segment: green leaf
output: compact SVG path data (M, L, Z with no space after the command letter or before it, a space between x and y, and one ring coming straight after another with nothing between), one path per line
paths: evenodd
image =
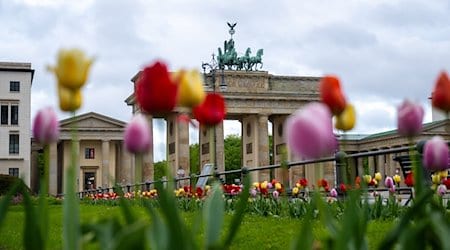
M316 199L320 199L321 198L315 192L314 194L310 204L307 207L307 211L305 216L301 225L301 229L299 230L298 234L293 240L291 244L291 248L292 250L303 249L313 249L313 245L314 241L313 234L311 229L314 216L314 211L316 208Z
M227 236L226 236L224 241L223 246L225 249L229 248L234 237L237 233L240 225L244 216L250 194L250 176L247 174L244 178L244 188L243 190L239 196L239 200L236 207L236 210L231 220Z
M167 226L163 221L157 211L151 205L148 201L144 203L152 219L152 223L149 229L150 241L150 245L151 249L168 249L169 232Z
M203 212L204 212L205 228L206 242L205 240L206 249L211 249L219 245L220 234L222 227L224 219L224 203L223 192L221 187L218 183L214 183L212 190L212 194L207 198L205 206Z
M6 216L7 211L11 201L12 196L17 193L17 192L21 186L22 185L22 181L21 179L17 179L17 180L5 196L0 199L0 228L1 226L3 221Z
M146 249L148 244L146 244L147 240L145 236L145 232L147 228L147 224L142 221L137 221L130 225L123 226L119 233L114 236L115 244L112 249L119 250L124 250L135 249L137 250L142 249Z
M38 226L39 222L38 223L39 218L36 214L31 199L30 195L27 190L23 190L22 192L24 200L25 216L24 235L23 242L26 249L44 249L43 242L41 237L42 233Z
M80 235L79 216L79 202L75 192L75 168L72 166L70 166L66 173L67 175L65 187L66 193L64 197L63 208L63 249L68 250L76 250L80 249L79 244Z

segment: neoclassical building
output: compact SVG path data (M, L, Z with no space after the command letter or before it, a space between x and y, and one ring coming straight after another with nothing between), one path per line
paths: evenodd
M123 132L127 123L93 112L66 119L60 121L60 136L58 142L54 143L50 145L50 183L49 188L50 194L54 195L63 193L63 186L66 170L70 166L72 141L78 154L76 161L77 170L77 186L79 191L104 187L111 187L116 183L125 185L131 183L134 177L133 164L133 157L123 148ZM39 167L37 158L43 147L32 140L32 154L31 152L32 163L31 167L33 179L31 181L31 186L33 190L38 190ZM76 137L73 139L72 129L76 129Z

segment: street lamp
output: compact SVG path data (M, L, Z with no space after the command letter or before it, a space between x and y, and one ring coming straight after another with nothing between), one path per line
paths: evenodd
M218 64L216 58L215 60L215 55L213 52L211 62L209 63L202 62L202 66L205 84L206 85L208 86L207 79L207 74L211 76L212 81L210 84L214 93L216 93L216 75L219 70L220 72L221 80L219 86L219 91L223 92L227 90L227 84L225 83L224 76L224 70L223 68L221 69ZM212 143L213 147L213 155L214 169L217 173L218 166L217 165L217 144L216 125L214 125L210 130L210 146ZM209 72L207 73L206 71L208 68ZM211 158L211 153L210 155L210 160ZM212 131L212 135L211 137L211 133Z

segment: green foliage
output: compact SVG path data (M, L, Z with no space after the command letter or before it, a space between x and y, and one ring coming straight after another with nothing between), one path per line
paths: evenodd
M196 143L189 146L190 160L190 173L199 174L200 172L200 160L199 149L199 145L200 144Z
M154 163L154 180L160 180L165 174L165 169L169 168L168 167L168 165L167 161L163 160L165 161L161 161Z
M7 193L19 179L19 178L13 176L0 174L0 195L3 195Z
M241 139L238 135L234 135L232 134L227 136L224 140L225 162L225 171L239 169L242 167L241 157L242 153L241 144L242 144ZM230 183L228 184L234 183L234 179L240 179L241 175L239 173L235 174L230 174L226 176L226 183Z

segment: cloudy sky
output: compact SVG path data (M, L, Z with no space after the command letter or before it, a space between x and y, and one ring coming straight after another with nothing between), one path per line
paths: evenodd
M409 0L283 1L261 0L225 1L181 1L131 0L125 1L81 0L77 1L35 0L0 0L0 61L30 62L36 71L32 89L32 118L39 108L46 106L57 107L57 102L54 77L46 71L46 65L55 64L58 48L79 47L96 58L89 81L84 91L84 102L80 113L93 111L125 121L131 119L131 109L123 102L132 92L131 78L145 65L156 59L164 59L173 71L182 67L201 69L201 62L210 60L211 54L229 38L227 22L238 22L234 38L238 53L243 53L248 46L253 49L264 48L264 70L276 75L310 76L320 76L331 73L340 77L348 99L357 106L358 123L353 133L373 133L395 128L396 107L406 98L423 103L426 113L426 122L431 121L431 110L428 99L437 76L441 70L450 70L450 3L446 0ZM160 122L155 124L155 160L163 158L162 147L165 130ZM240 124L228 121L225 126L227 133L238 133ZM67 118L66 114L60 113L60 118Z

